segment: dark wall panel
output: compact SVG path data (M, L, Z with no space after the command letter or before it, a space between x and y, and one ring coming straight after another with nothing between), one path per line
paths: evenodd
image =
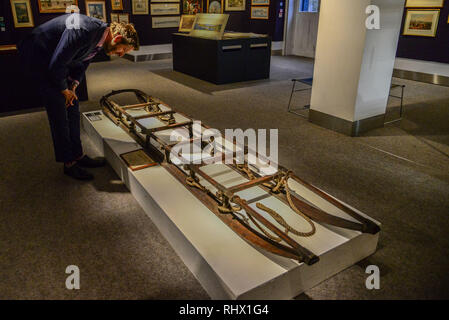
M449 63L449 25L448 21L449 11L449 0L447 0L441 11L439 24L436 37L432 38L400 35L397 53L398 57L440 62ZM271 35L274 41L282 41L282 33L277 31L282 23L276 21L277 8L281 0L272 0L270 4L269 20L256 20L250 19L251 0L246 0L246 10L237 12L226 12L230 14L227 30L242 32L251 32ZM151 20L151 15L131 15L131 0L123 0L124 8L123 12L130 14L130 21L134 23L140 35L142 45L146 45L167 43L171 43L171 33L176 32L177 28L152 29ZM0 16L4 17L6 21L6 32L0 32L0 44L14 44L27 35L33 28L23 28L15 29L11 12L10 1L6 0L0 0ZM31 0L31 4L35 25L41 24L57 16L58 14L39 13L38 4L38 0ZM79 0L79 5L81 13L85 13L85 0ZM111 9L110 1L106 0L107 17L109 21ZM404 11L404 21L406 11ZM402 25L401 34L403 29Z
M0 44L16 44L20 39L24 38L27 34L31 32L32 28L14 28L14 24L13 17L9 0L1 0L0 9L0 16L4 17L6 21L6 32L0 32ZM30 0L30 3L33 15L34 24L37 26L46 22L62 14L60 13L39 13L39 9L38 0ZM85 1L79 0L78 5L81 13L85 13ZM106 5L107 15L109 17L111 10L110 1L106 1Z
M246 11L241 11L225 12L230 14L227 30L241 32L250 32L273 35L275 28L276 5L280 0L272 0L270 4L269 20L251 20L250 16L251 0L246 0ZM121 12L130 14L130 22L134 24L139 34L142 45L162 44L171 42L171 33L177 32L177 28L170 28L152 29L152 24L151 15L132 15L131 0L123 0L124 11L113 11L118 13ZM0 16L4 17L6 21L6 32L0 32L0 44L14 44L31 32L32 28L21 28L15 29L9 0L0 0ZM31 4L35 26L39 25L59 15L60 14L39 13L38 0L31 0ZM78 4L81 13L86 13L85 0L79 0ZM107 19L110 23L111 4L109 0L106 0ZM208 2L204 0L204 8ZM277 41L283 39L273 39Z
M230 31L241 32L249 32L249 24L247 23L248 15L247 11L236 11L232 12L224 12L229 14L231 14L230 15L226 29L226 30Z
M404 16L402 25L401 34L398 45L397 56L404 58L432 61L436 62L449 63L449 25L448 21L449 11L449 0L446 0L444 6L441 10L439 23L436 36L435 38L414 36L406 36L402 35L406 13L406 9L404 12Z
M270 3L269 15L269 19L267 20L254 19L250 19L251 15L251 1L247 1L247 20L249 24L249 31L252 32L262 34L268 34L273 37L275 25L275 15L276 17L275 10L276 6L274 5L279 1L271 0Z

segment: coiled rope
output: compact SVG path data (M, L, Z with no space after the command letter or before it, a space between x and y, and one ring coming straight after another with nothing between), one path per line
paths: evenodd
M260 202L256 203L256 207L266 212L281 225L285 228L286 233L290 232L298 236L303 237L310 237L316 233L316 227L312 220L306 215L297 208L293 202L291 196L291 192L288 185L288 179L290 178L291 172L287 172L286 174L281 177L278 181L275 186L268 184L263 185L270 188L272 192L277 193L281 192L281 190L285 190L287 201L292 210L306 221L310 226L311 230L307 232L302 232L297 230L288 224L282 216L272 209L264 205ZM246 173L248 171L250 172L249 168L242 166L237 166L238 169ZM251 172L251 175L247 174L250 179L251 180L255 178ZM273 241L280 240L279 238L273 239L270 237Z

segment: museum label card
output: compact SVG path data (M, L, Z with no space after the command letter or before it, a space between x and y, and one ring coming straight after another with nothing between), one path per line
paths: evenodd
M143 149L138 149L140 150L137 150L126 153L120 155L130 169L134 171L138 170L157 165L157 162L150 157Z

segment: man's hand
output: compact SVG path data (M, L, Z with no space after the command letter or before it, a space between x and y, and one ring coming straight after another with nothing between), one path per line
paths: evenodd
M63 96L64 95L66 102L65 100L66 107L68 107L73 106L73 102L74 100L78 100L78 98L74 91L67 89L66 89L62 91Z

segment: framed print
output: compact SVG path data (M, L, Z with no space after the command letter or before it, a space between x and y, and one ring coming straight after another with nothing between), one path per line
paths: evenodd
M269 7L251 7L251 19L268 19L269 17Z
M416 36L420 36L435 37L439 20L440 9L432 10L427 10L407 10L406 19L405 19L403 35Z
M190 32L193 26L195 19L195 15L182 15L180 20L178 32Z
M180 23L180 16L170 16L168 17L152 17L152 27L153 29L160 28L178 28L178 27Z
M116 23L120 22L119 19L119 15L116 13L111 13L111 23L114 22L118 22Z
M42 13L64 13L66 12L66 8L72 5L78 6L78 0L38 0L39 8L39 12Z
M87 16L91 17L96 18L105 22L107 22L106 15L106 6L104 1L98 1L86 0L86 12Z
M223 0L207 0L207 13L214 14L212 13L218 14L222 14L223 12Z
M111 0L111 6L112 10L123 10L123 0Z
M229 18L229 14L212 14L200 13L195 16L195 20L192 29L188 35L195 37L200 37L212 39L221 40L223 36L224 31Z
M119 18L119 22L128 24L130 20L129 19L129 14L127 13L119 13L118 16Z
M17 50L17 45L0 45L0 52L4 52L15 51Z
M444 0L407 0L406 3L406 7L409 8L442 8L444 5Z
M192 15L203 12L203 9L202 0L182 0L182 13L188 15Z
M166 4L163 3L159 4L151 4L151 15L175 15L180 13L179 6L179 4Z
M226 0L225 11L245 11L246 0Z
M148 0L132 0L132 14L135 15L148 15L149 13L149 7Z
M268 6L270 4L270 0L251 0L251 5L263 5Z
M91 17L96 18L105 22L107 22L106 15L106 9L105 2L103 1L96 1L86 0L86 10L87 16Z
M30 4L30 0L10 0L14 23L15 28L32 27L34 27L34 23Z

